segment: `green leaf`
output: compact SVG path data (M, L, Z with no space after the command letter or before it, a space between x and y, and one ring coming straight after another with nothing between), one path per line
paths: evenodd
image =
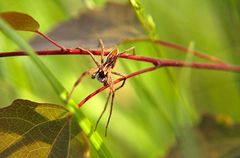
M1 14L0 12L0 17L6 21L11 26L16 30L21 31L30 31L34 32L38 31L38 30L40 26L38 22L32 17L26 14L18 12L2 12Z
M0 157L39 157L37 158L46 157L60 157L64 158L73 157L83 157L89 151L89 147L87 143L81 134L79 127L76 123L72 118L70 112L65 108L63 106L45 103L36 103L31 101L18 99L13 102L10 106L0 109L0 139L2 143L0 143Z
M38 57L31 47L27 44L27 42L22 39L16 32L9 27L5 21L0 18L0 27L5 35L9 38L11 39L17 44L25 51L26 51L32 60L42 72L46 77L49 81L57 94L58 94L60 99L64 102L66 97L66 91L63 86L51 72L46 66ZM111 157L111 155L104 143L102 139L97 132L93 132L91 131L92 127L91 123L89 121L85 116L82 111L76 108L77 104L72 100L71 100L68 106L68 107L77 119L78 123L81 128L88 136L91 143L101 157Z

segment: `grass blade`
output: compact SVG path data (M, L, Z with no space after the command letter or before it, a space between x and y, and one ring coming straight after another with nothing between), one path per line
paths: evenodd
M4 34L14 42L28 54L32 60L42 72L51 84L55 91L63 102L65 101L66 97L66 92L67 92L60 82L57 79L38 57L34 51L29 44L10 27L5 21L0 18L0 28ZM90 122L84 115L82 111L76 108L76 104L77 105L72 99L70 103L68 106L69 110L74 113L80 126L85 133L89 138L89 140L96 150L101 157L111 157L110 153L104 143L101 137L97 132L92 132L91 134L92 128L92 126Z

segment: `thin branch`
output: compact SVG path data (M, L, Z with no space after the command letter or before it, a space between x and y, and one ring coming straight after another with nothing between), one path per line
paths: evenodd
M49 37L43 33L39 31L35 31L35 33L39 34L41 36L46 39L53 44L63 50L66 51L67 49L56 42Z
M124 54L126 53L120 55L121 58L123 58L140 61L147 62L154 64L154 66L137 71L129 74L124 77L118 79L114 81L114 85L121 81L127 78L130 78L140 74L155 70L156 69L162 67L182 67L180 68L186 67L202 69L219 70L225 71L240 72L240 66L237 66L229 64L224 62L212 64L207 63L193 62L188 62L177 60L162 59L143 56L128 54ZM93 50L77 49L67 49L67 51L65 50L52 50L36 51L38 55L89 55L89 50L92 54L97 55L101 55L101 51L97 50ZM105 89L109 87L108 85L100 88L89 95L78 104L79 108L91 98ZM0 57L25 56L28 54L26 54L22 51L17 51L19 52L10 52L0 53ZM104 55L106 55L110 52L104 52Z
M193 53L192 54L203 59L205 59L215 63L224 64L225 62L218 58L214 56L209 55L205 53L195 50L190 50L187 48L175 43L161 40L156 39L144 38L138 38L134 39L126 39L121 42L120 41L120 45L122 43L134 42L143 41L151 42L162 45L166 47L174 49L185 52L189 53Z
M240 66L238 66L230 64L224 62L213 64L204 63L198 62L188 62L177 60L172 60L156 58L143 56L128 54L121 54L120 57L123 58L140 61L152 63L152 64L157 65L172 67L186 67L199 68L206 69L223 70L227 71L240 72ZM86 50L82 49L67 49L67 51L61 50L51 50L37 51L35 52L39 55L89 55L89 54ZM19 51L15 52L8 52L0 53L0 57L5 57L20 56L24 56L28 55L26 54L22 51ZM89 51L94 55L101 55L101 51L97 50L87 50ZM104 55L106 55L110 52L104 52Z
M178 67L192 67L202 69L209 69L222 70L226 70L236 72L240 72L240 67L238 66L231 66L216 64L211 64L193 63L189 63L182 61L168 60L164 60L155 65L155 66L143 69L129 74L124 77L119 78L114 81L113 83L116 84L124 80L125 79L127 79L143 73L149 72L161 67L171 66ZM78 104L78 107L80 107L84 104L91 98L104 90L110 86L108 85L106 85L91 93Z
M160 66L157 66L159 65L143 69L129 74L124 77L119 78L114 81L113 84L116 84L127 78L130 78L140 74L155 70L156 69ZM91 98L102 91L109 87L109 85L105 85L107 86L104 86L95 91L90 94L78 104L79 109L83 104L84 104Z

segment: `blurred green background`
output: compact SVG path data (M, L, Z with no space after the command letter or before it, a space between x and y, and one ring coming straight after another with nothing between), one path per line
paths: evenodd
M153 36L163 40L179 43L184 46L202 51L231 63L240 65L239 43L240 39L240 2L236 0L200 0L195 1L189 0L178 1L174 0L156 0L140 1L144 15L152 18L154 24L152 30L146 30L142 24L149 22L145 17L145 21L139 22L129 2L124 0L119 1L93 0L54 0L50 1L44 0L35 1L21 0L10 0L6 1L0 0L0 11L21 11L34 17L40 24L40 31L48 33L50 37L67 47L80 47L97 49L97 38L102 38L105 42L106 47L114 47L119 41L129 38ZM212 115L231 126L240 121L240 83L240 75L236 73L207 70L202 70L175 68L162 68L153 72L147 73L128 80L124 88L117 92L112 119L110 125L108 135L104 141L114 157L164 157L175 143L177 142L183 157L205 157L209 155L208 147L203 146L196 133L194 127L202 120L202 115L206 113ZM39 71L28 57L0 58L0 106L8 106L14 99L23 98L38 102L45 102L61 104L60 100L43 74ZM41 58L44 62L68 90L81 73L94 65L88 56L46 56ZM119 45L120 51L135 45L137 54L147 56L194 61L205 61L184 53L147 42L129 42ZM88 118L94 123L100 114L106 101L107 91L104 91L85 104L82 109ZM101 84L87 77L74 93L73 98L79 102L91 92L101 86ZM150 65L148 64L129 60L119 59L115 70L127 74ZM37 49L56 48L40 37L34 37L33 33L19 32L25 39L31 39L32 46ZM0 32L0 52L13 51L18 48ZM106 113L100 124L99 132L103 135L108 114ZM224 142L219 141L220 147L214 151L219 152L227 146ZM97 157L97 153L91 149L92 157ZM236 146L228 145L228 149Z

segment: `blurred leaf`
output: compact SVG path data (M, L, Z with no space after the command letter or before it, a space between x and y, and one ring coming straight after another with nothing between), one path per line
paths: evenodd
M62 106L52 104L42 103L36 103L31 101L18 99L13 102L10 106L0 109L0 139L2 143L0 145L0 157L39 157L37 158L46 157L83 157L88 153L89 149L88 143L84 140L80 130L78 126L71 116L67 109Z
M112 47L124 39L129 38L143 37L143 31L130 5L122 4L111 3L107 3L104 9L87 10L81 14L77 17L59 24L53 31L48 34L52 39L56 39L56 42L61 43L66 47L71 47L82 46L85 48L96 48L98 44L98 38L102 38L104 42L106 48ZM37 37L32 43L33 47L37 49L54 48L49 42L39 37ZM106 18L108 20L102 20Z
M23 0L19 1L13 0L3 1L5 0L0 0L0 12L7 12L12 11L17 12L21 12L25 13L34 17L41 26L40 31L44 33L45 33L57 25L64 20L70 19L70 15L76 15L84 6L84 4L78 0L71 0L69 1L63 0L45 1L47 0L39 1L35 1ZM12 50L17 48L17 46L11 42L10 41L9 39L0 33L0 37L1 43L0 48L4 51L12 51ZM29 33L25 34L21 33L21 35L25 38L23 39L28 39L32 38L34 34Z
M15 30L22 31L30 31L34 32L38 31L38 30L40 26L38 22L32 17L26 14L18 12L2 12L1 14L0 12L0 17L9 23L9 25L13 27Z
M201 121L197 127L196 129L196 133L198 133L198 137L201 143L198 145L201 145L205 151L205 156L206 154L208 158L216 158L220 157L225 158L235 158L240 156L240 124L234 124L231 119L228 116L218 115L215 116L207 114L204 114ZM172 158L178 158L182 157L180 153L181 152L178 145L175 145L170 151L167 157Z

